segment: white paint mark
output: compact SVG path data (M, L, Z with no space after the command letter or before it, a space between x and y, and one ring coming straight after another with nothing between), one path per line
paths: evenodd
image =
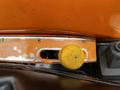
M15 50L16 52L17 48L16 45L15 47L14 45L13 50Z

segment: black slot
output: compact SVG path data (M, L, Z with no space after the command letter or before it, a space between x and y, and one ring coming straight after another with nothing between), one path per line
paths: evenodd
M58 56L59 50L42 50L40 53L41 58L46 59L58 59Z

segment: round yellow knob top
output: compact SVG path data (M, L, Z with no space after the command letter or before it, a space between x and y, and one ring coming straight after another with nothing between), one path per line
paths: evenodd
M74 69L79 69L83 64L86 56L84 51L77 45L68 45L64 47L63 47L61 51L59 53L59 59L62 65L67 68L69 69L76 70Z

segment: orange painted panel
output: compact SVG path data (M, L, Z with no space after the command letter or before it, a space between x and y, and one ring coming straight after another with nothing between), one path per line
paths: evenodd
M38 33L39 32L46 33L51 32L51 34L69 34L80 35L78 34L90 35L100 37L109 37L120 38L120 0L0 0L0 32L3 33L3 32L8 34L9 30L7 29L11 29L10 32L11 32L12 29L19 29L20 30L13 30L12 32L16 33L25 32L34 32L34 31Z

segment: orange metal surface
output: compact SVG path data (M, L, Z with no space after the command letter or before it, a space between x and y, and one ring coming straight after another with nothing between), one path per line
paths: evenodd
M50 48L48 49L55 48L60 48L59 50L65 46L70 44L74 44L77 45L86 50L86 58L85 62L95 62L96 60L96 43L94 39L89 39L75 38L71 38L49 37L5 37L1 38L0 39L0 61L9 62L27 62L32 63L36 62L53 63L57 63L61 61L57 60L47 59L46 60L41 58L40 54L40 50L44 48Z
M8 33L10 31L15 33L26 32L26 30L26 29L30 29L27 32L44 32L54 34L69 34L80 35L78 34L90 35L100 37L109 37L120 38L120 0L0 0L0 32L3 33ZM20 30L12 30L13 29L22 29ZM11 30L7 30L8 29L9 29Z

